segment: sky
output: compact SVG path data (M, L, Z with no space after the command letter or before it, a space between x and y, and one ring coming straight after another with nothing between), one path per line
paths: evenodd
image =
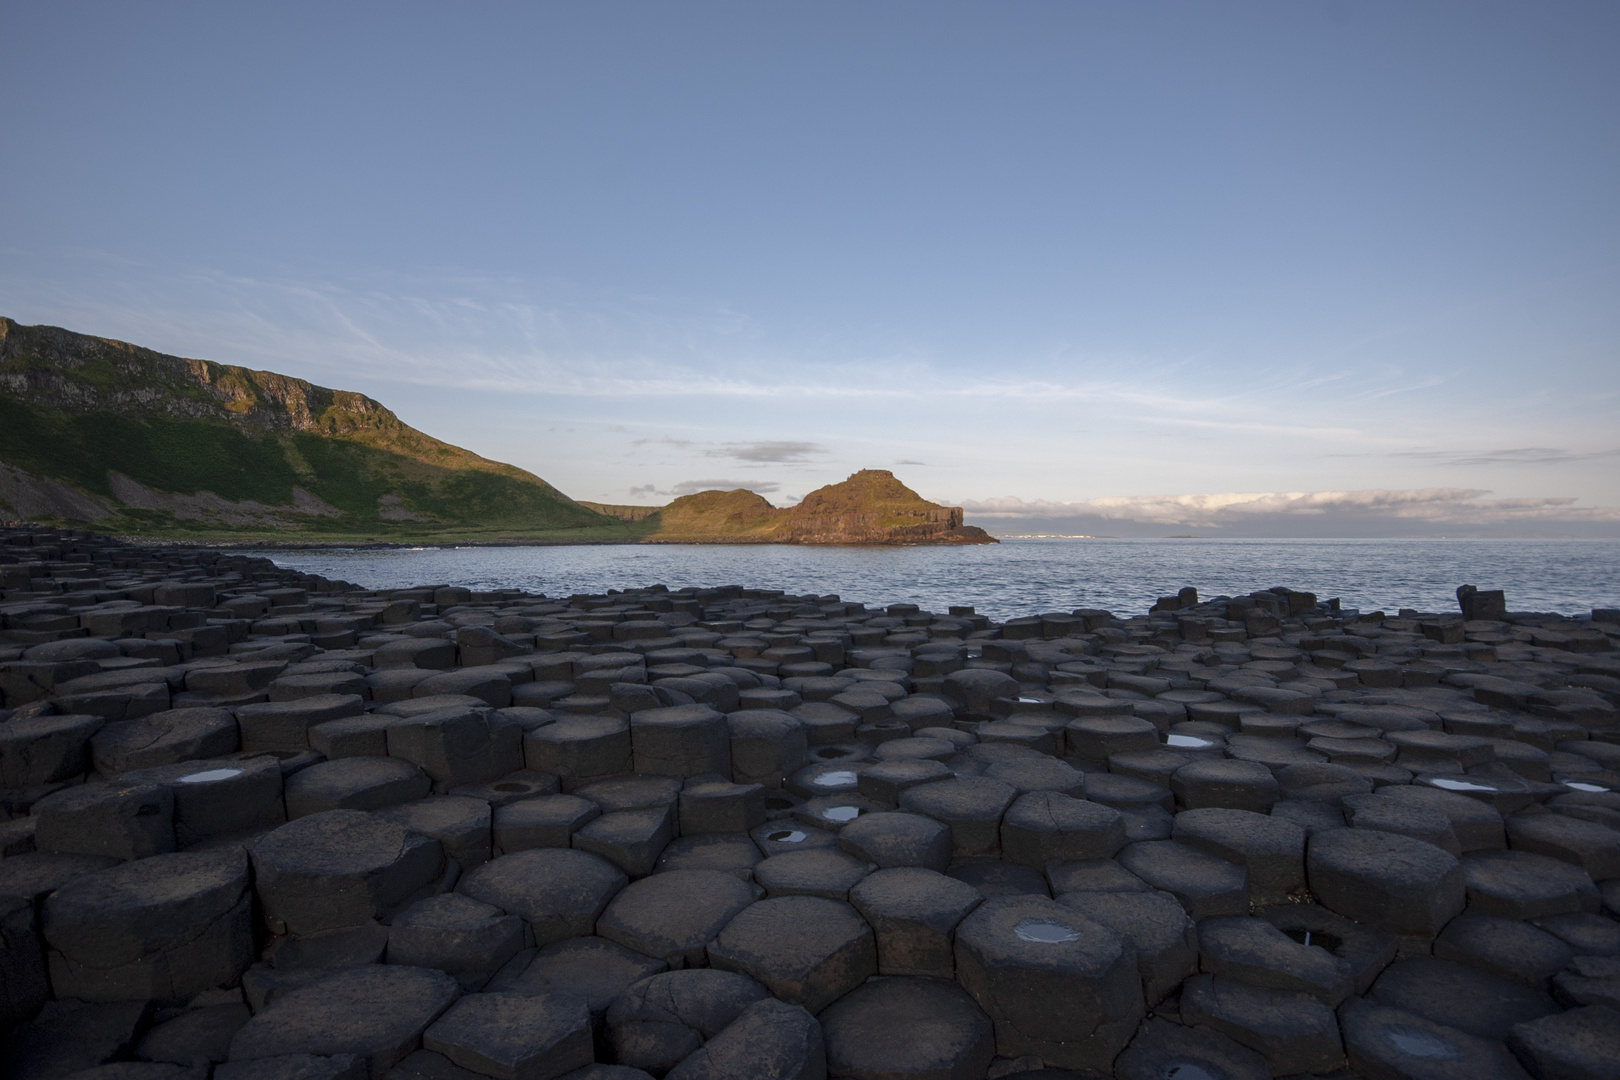
M883 468L993 532L1128 535L1620 535L1620 20L1620 4L1601 2L1147 2L248 4L0 2L0 314L365 392L430 434L531 470L576 498L651 505L703 487L749 487L781 505L861 468Z

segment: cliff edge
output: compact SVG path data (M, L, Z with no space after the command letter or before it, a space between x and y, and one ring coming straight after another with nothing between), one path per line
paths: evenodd
M0 318L0 515L88 524L104 531L217 539L298 534L300 540L454 540L562 533L595 539L628 538L624 523L575 502L536 475L444 442L411 427L374 399L276 373L173 356L119 341Z

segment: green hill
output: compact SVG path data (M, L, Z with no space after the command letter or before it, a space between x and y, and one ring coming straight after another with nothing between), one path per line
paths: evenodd
M273 373L171 356L125 343L0 318L0 515L91 526L101 531L181 538L420 542L533 538L551 540L633 539L646 530L577 503L535 475L443 442L410 427L374 399Z

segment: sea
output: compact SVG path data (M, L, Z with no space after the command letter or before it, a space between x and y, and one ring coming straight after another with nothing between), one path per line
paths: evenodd
M511 588L557 597L663 584L671 589L732 585L841 598L874 606L907 601L941 613L950 605L967 605L997 620L1055 611L1098 607L1125 616L1145 613L1157 598L1191 585L1205 598L1285 585L1358 610L1457 612L1455 590L1462 584L1505 591L1509 610L1583 614L1595 607L1620 608L1620 540L1385 540L1016 538L993 545L961 547L831 547L783 545L611 545L281 549L253 551L287 567L378 589L454 584L477 590Z

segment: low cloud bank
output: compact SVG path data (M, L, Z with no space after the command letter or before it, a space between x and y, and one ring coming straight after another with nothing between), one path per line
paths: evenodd
M1414 536L1501 537L1620 537L1620 507L1583 507L1567 497L1494 499L1482 489L1436 488L1432 489L1304 492L1227 493L1196 495L1107 497L1080 502L1028 501L1011 497L962 502L967 521L998 535L1058 534L1066 535L1159 536L1185 534L1249 537L1391 537Z
M780 490L780 484L772 482L735 480L731 479L705 479L678 482L668 489L662 489L651 483L630 488L628 493L634 497L646 497L651 496L675 498L710 490L729 491L739 489L746 489L761 495L769 495Z

